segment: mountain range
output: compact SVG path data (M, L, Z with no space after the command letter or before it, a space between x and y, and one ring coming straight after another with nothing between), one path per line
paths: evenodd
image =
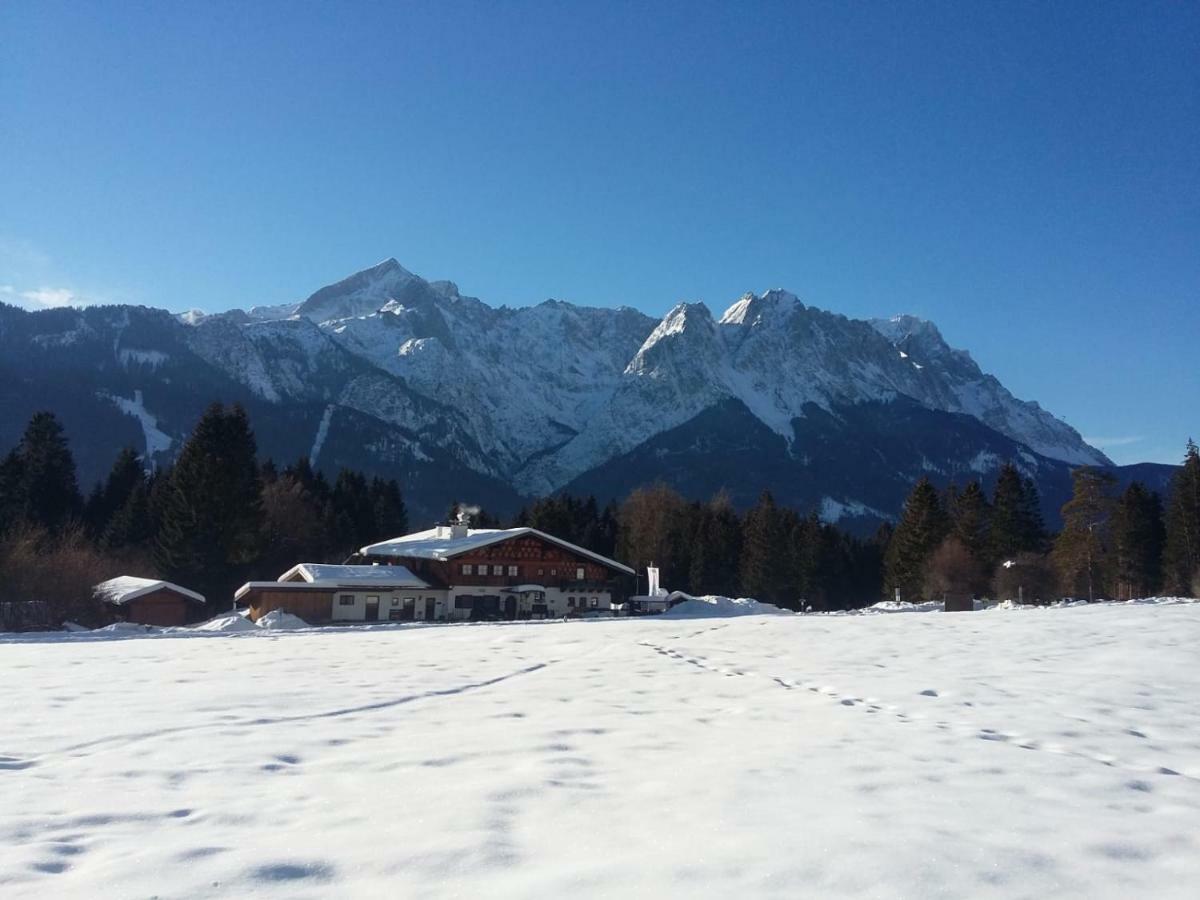
M779 501L861 530L896 515L913 481L926 474L939 483L980 478L987 484L1007 459L1038 482L1049 522L1068 494L1071 467L1094 464L1161 489L1173 466L1117 467L1070 426L1035 403L1018 399L962 350L949 347L933 323L909 316L861 321L811 307L783 289L741 296L718 317L702 303L680 303L659 321L632 308L589 308L553 300L525 308L492 307L445 281L426 281L390 259L317 291L300 303L208 314L127 305L29 312L0 304L0 448L13 445L31 412L48 407L63 419L86 485L103 476L120 446L135 445L153 466L168 463L210 401L240 402L251 415L262 455L284 462L305 455L326 472L345 466L400 479L416 521L438 517L454 499L508 514L530 498L562 490L616 500L638 485L662 479L697 500L722 489L742 508L768 487Z

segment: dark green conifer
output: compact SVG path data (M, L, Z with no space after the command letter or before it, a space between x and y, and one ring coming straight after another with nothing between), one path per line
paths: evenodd
M244 411L237 405L227 411L218 403L208 408L183 446L177 461L160 490L155 490L157 529L154 552L159 571L166 577L204 592L213 609L227 609L245 566L258 556L262 514L255 441Z
M1122 494L1116 505L1113 524L1113 543L1115 555L1116 599L1152 596L1158 590L1161 579L1163 546L1165 541L1161 501L1157 493L1149 491L1139 482L1134 481Z
M31 419L16 450L19 459L20 479L17 489L17 506L19 518L30 524L42 526L52 533L57 532L70 520L79 516L82 510L82 500L78 487L75 464L62 427L57 418L51 412L38 412Z
M742 592L745 596L780 605L795 605L796 598L788 591L788 574L791 552L788 533L781 510L777 507L770 492L764 491L755 507L748 512L744 520L742 549L739 568Z
M1171 595L1200 596L1200 451L1194 441L1189 440L1183 466L1172 479L1166 515L1166 545L1164 555L1164 587Z
M942 507L938 493L928 478L922 477L906 500L900 520L889 543L885 557L884 596L890 600L899 589L901 600L914 602L922 597L926 567L930 558L949 530L949 523Z
M1112 571L1112 518L1116 503L1114 495L1116 480L1111 474L1089 466L1084 466L1072 471L1073 496L1062 508L1063 528L1055 541L1053 554L1061 591L1067 595L1092 600L1108 596Z

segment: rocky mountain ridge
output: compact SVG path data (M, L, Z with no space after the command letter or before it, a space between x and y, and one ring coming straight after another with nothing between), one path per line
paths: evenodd
M433 508L449 498L506 505L575 485L615 497L642 476L687 482L692 493L726 488L740 495L755 488L753 461L689 455L689 467L722 473L699 485L692 472L673 472L644 457L651 446L671 457L665 446L705 421L710 440L732 421L770 447L773 474L759 485L819 507L831 518L894 516L899 487L924 473L946 481L972 472L985 478L1010 456L1038 480L1061 480L1072 465L1111 463L1076 432L1035 403L1017 399L963 351L950 347L933 324L909 316L863 322L818 309L781 289L742 296L717 317L702 303L680 303L659 321L631 308L587 308L553 300L525 308L492 307L445 281L426 281L390 259L319 290L300 303L206 315L125 306L26 313L7 306L0 311L0 338L14 391L0 399L14 414L37 398L88 417L125 420L112 437L90 434L83 440L101 457L141 430L141 446L165 461L178 449L199 407L214 399L236 400L250 406L261 436L263 419L272 424L264 449L282 460L309 453L319 465L343 464L408 477L410 490ZM871 471L857 479L889 487L867 491L812 459L832 447L831 460L867 457ZM960 442L914 441L905 431L917 419ZM723 439L709 441L717 455L734 453ZM625 459L620 479L601 475ZM61 390L68 371L74 387Z

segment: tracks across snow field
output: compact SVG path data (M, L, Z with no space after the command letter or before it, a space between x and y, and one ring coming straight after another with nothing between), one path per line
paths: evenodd
M10 705L0 739L0 895L7 897L182 896L668 896L1187 896L1200 875L1200 673L1200 604L940 615L601 621L549 625L291 632L223 638L0 642L0 668Z

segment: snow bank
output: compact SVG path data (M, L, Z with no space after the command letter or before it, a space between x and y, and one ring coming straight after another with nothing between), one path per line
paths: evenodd
M935 612L943 610L944 606L943 601L928 601L917 603L900 602L889 600L880 602L860 610L851 611L860 614L880 614L918 612Z
M306 628L311 626L302 619L281 609L277 609L270 612L258 620L257 626L261 628L279 630Z
M196 626L193 630L198 631L231 633L238 632L252 632L257 630L257 626L247 618L240 614L229 614L216 617Z
M663 617L672 618L721 618L754 615L792 615L790 611L749 598L731 598L720 596L710 595L691 599L678 604L663 613Z
M1200 603L1200 599L1196 598L1182 597L1154 597L1150 598L1144 598L1134 599L1127 601L1118 601L1126 605L1137 605L1142 604L1165 605L1190 604Z
M132 622L123 622L117 622L97 629L92 633L122 634L151 633L157 630L154 626L145 625Z

